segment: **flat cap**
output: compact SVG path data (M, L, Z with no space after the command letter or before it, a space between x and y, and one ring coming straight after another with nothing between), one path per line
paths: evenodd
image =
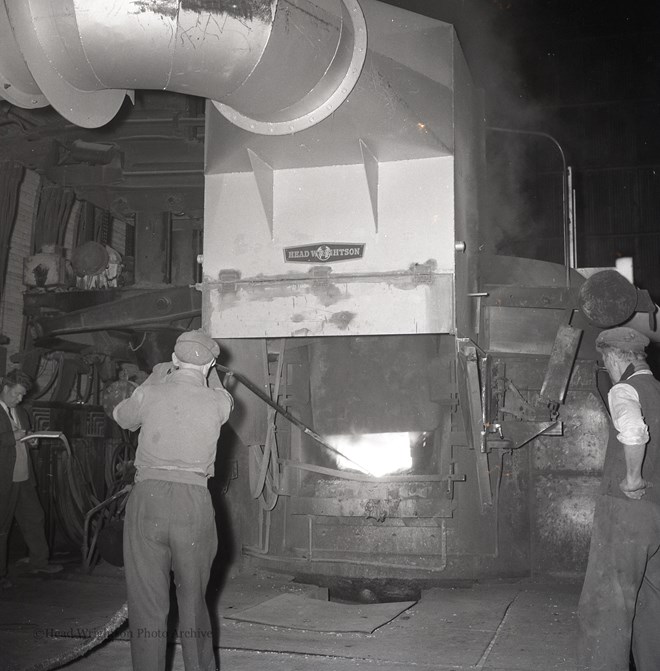
M174 348L174 352L179 360L184 363L199 365L201 366L212 361L219 355L220 351L218 344L201 330L193 330L182 334L178 337Z
M607 346L615 347L624 351L644 351L650 342L649 338L638 331L628 327L617 327L600 332L596 340L596 347Z

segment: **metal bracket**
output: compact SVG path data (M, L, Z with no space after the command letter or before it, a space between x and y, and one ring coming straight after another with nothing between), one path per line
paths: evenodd
M476 345L468 339L458 339L458 386L468 446L474 450L478 485L481 503L483 512L493 505L493 496L491 484L487 450L486 431L483 419L484 405L479 377L479 358Z
M315 286L326 286L330 284L332 271L332 267L320 266L315 266L310 269L308 274L313 280Z
M221 269L218 276L220 284L220 291L223 293L236 293L237 289L237 284L241 277L241 273L239 271L232 269Z
M421 284L432 284L433 280L433 268L431 264L427 263L415 263L410 268L413 278L413 285L417 286Z
M446 478L447 487L446 491L446 495L448 499L454 499L454 486L456 482L466 482L466 474L459 475L455 474L455 463L451 462L449 466L449 472Z
M500 433L500 439L488 439L488 443L490 448L513 449L517 449L541 435L555 436L559 436L563 435L563 423L559 421L537 422L530 422L507 421L499 423Z

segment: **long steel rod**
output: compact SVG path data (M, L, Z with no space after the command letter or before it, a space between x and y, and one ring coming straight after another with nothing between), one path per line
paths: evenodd
M337 449L333 447L323 440L321 436L315 432L299 419L290 413L282 406L272 399L261 389L253 382L243 375L216 363L215 366L217 370L235 378L249 390L293 424L329 451L345 459L360 470L375 478L376 476L363 466L359 464Z

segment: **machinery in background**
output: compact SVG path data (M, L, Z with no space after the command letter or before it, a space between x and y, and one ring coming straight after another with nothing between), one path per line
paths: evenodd
M89 305L67 310L64 297L25 296L37 346L66 343L77 352L101 352L114 366L105 383L125 361L146 370L168 356L179 331L200 325L223 343L222 365L243 375L335 449L325 447L229 376L225 382L237 399L236 410L223 436L214 488L233 520L224 530L243 562L312 579L340 578L429 580L581 572L586 560L593 504L607 433L607 419L596 381L594 340L601 328L630 322L656 333L650 298L607 270L588 278L561 265L480 253L479 247L480 199L484 182L483 111L453 26L370 0L360 0L368 39L363 42L352 3L306 3L313 35L329 22L339 45L338 58L351 81L318 117L303 104L305 121L281 135L259 101L247 95L243 120L221 105L206 104L204 250L198 285L92 290ZM306 102L334 90L297 56L295 76L264 57L259 63L284 93L307 81ZM282 1L274 14L273 49L292 40L286 22L278 24Z

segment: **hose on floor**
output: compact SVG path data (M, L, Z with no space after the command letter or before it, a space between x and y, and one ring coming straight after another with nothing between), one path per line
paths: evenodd
M59 668L85 655L97 647L116 631L126 622L128 615L128 606L125 602L106 623L103 627L98 630L94 637L65 652L27 667L23 667L10 671L51 671Z

